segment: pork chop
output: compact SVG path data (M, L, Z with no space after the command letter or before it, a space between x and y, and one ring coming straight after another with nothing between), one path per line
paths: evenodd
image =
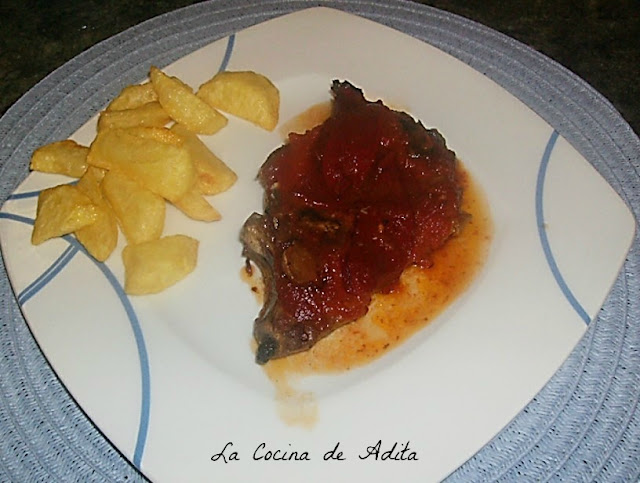
M365 99L362 91L347 82L334 81L331 88L333 97L331 115L325 122L303 134L290 134L288 142L271 153L260 169L258 178L264 189L264 214L253 213L246 221L241 232L243 255L257 265L262 275L265 288L264 304L254 324L254 337L257 343L256 362L263 364L270 360L306 350L341 326L354 321L366 314L373 294L393 291L404 269L412 265L427 267L431 264L431 255L457 233L465 216L461 209L462 185L458 174L456 157L437 130L426 128L406 113L390 109L380 101L372 102Z

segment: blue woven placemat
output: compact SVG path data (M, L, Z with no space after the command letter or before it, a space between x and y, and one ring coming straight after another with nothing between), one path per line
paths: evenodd
M638 219L640 204L640 140L607 100L580 79L551 60L512 39L473 22L429 7L402 1L231 1L211 0L153 19L99 44L64 65L33 88L0 119L0 204L26 176L31 151L44 143L68 137L118 92L123 82L134 82L146 75L147 64L165 65L200 47L246 27L301 8L323 5L355 13L395 28L427 42L451 54L493 79L537 112L588 159L623 198ZM450 481L640 481L640 246L637 233L631 251L606 303L566 362L537 396L508 426L450 477ZM85 416L56 377L31 336L10 288L3 265L0 286L0 481L141 481L145 478L118 453Z

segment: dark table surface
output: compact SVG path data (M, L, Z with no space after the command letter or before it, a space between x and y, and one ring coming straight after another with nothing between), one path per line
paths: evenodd
M640 134L640 0L414 0L476 21L516 39L555 60L585 80L609 100L636 132ZM186 0L0 0L0 117L26 92L49 73L91 46L147 19L198 2Z
M640 133L640 2L635 0L423 0L418 2L452 12L476 21L514 38L554 59L584 79L610 100L636 133ZM152 2L140 0L1 0L0 5L2 24L0 31L0 116L29 89L50 72L92 45L147 19L196 2L192 0L157 0Z

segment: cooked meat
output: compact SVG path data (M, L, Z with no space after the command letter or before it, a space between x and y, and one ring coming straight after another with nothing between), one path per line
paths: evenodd
M456 168L455 154L446 147L443 137L434 129L426 129L407 114L389 109L381 102L368 102L361 91L347 82L334 81L332 86L333 102L331 116L321 125L301 135L291 134L287 143L272 153L261 168L258 177L265 190L264 215L252 214L242 228L243 255L258 265L266 288L264 305L254 325L254 337L258 344L256 360L260 364L307 349L339 327L366 314L372 295L393 290L405 268L413 264L429 267L432 253L457 232L463 216L460 209L462 191Z

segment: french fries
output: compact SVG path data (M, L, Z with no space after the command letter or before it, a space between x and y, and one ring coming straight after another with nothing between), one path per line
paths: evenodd
M134 108L119 110L106 110L101 113L98 122L98 131L115 128L125 128L139 126L145 127L150 126L162 127L166 125L171 121L170 117L162 107L158 101L153 101Z
M106 172L103 170L90 166L77 183L77 188L88 197L98 210L98 215L94 223L85 226L76 230L75 233L77 239L95 259L102 262L106 260L116 247L118 238L118 227L116 218L113 211L102 193L101 184Z
M30 165L30 169L36 171L61 174L77 178L81 177L87 169L87 157L89 149L71 140L59 141L40 147L33 153Z
M171 131L180 136L184 141L184 146L188 151L194 164L196 175L195 183L197 191L204 195L214 195L225 191L231 187L237 180L237 175L201 141L197 135L190 131L180 124L175 124L171 127Z
M196 189L192 189L181 198L172 203L187 216L195 220L210 222L221 220L221 215Z
M197 257L199 241L185 235L173 235L144 243L127 245L123 250L122 254L125 271L125 292L134 295L140 295L156 293L161 291L181 280L194 270L197 263Z
M96 206L91 202L90 198L73 185L60 185L55 187L46 189L39 194L37 208L37 214L32 233L32 244L37 245L51 238L62 236L73 232L94 222L98 216Z
M278 123L280 98L278 90L269 79L262 75L252 71L224 71L217 74L199 88L197 95L212 107L231 114L249 121L269 131L273 130Z
M134 109L151 102L157 101L158 97L156 92L150 82L146 82L146 83L128 86L123 89L116 98L113 99L106 109L108 111L116 111L121 110Z
M159 102L175 121L182 124L193 132L201 134L213 134L223 128L228 122L227 118L194 94L191 88L175 77L169 77L156 67L151 67L150 76L154 89L158 95Z
M117 170L107 172L103 180L101 186L105 197L108 201L119 223L125 237L129 243L138 243L158 239L162 234L164 227L166 204L162 197L148 190L132 179Z
M153 127L139 127L135 128L131 128L127 131L133 135L141 138L148 139L167 144L172 144L176 146L182 146L185 142L185 140L170 129Z
M133 295L157 293L180 281L196 268L199 241L184 235L163 236L167 202L171 204L189 218L204 222L220 221L221 215L206 197L229 190L237 179L236 173L212 152L197 134L214 134L229 122L213 105L211 92L224 85L221 105L229 113L249 120L267 129L273 129L278 121L279 93L267 79L255 74L219 75L200 89L197 95L178 78L171 77L155 67L150 67L149 82L125 87L99 115L96 136L90 146L82 146L71 139L52 143L35 150L30 165L32 170L79 178L76 185L64 184L40 192L31 242L36 245L55 237L74 234L90 255L104 263L116 249L120 230L127 243L122 252L125 273L124 292ZM230 100L229 96L241 96Z
M100 168L119 171L133 179L152 192L170 201L176 201L183 197L191 188L195 181L196 173L192 159L184 146L159 141L147 135L136 135L145 129L130 130L126 129L110 129L99 132L91 146L87 160L90 165Z

